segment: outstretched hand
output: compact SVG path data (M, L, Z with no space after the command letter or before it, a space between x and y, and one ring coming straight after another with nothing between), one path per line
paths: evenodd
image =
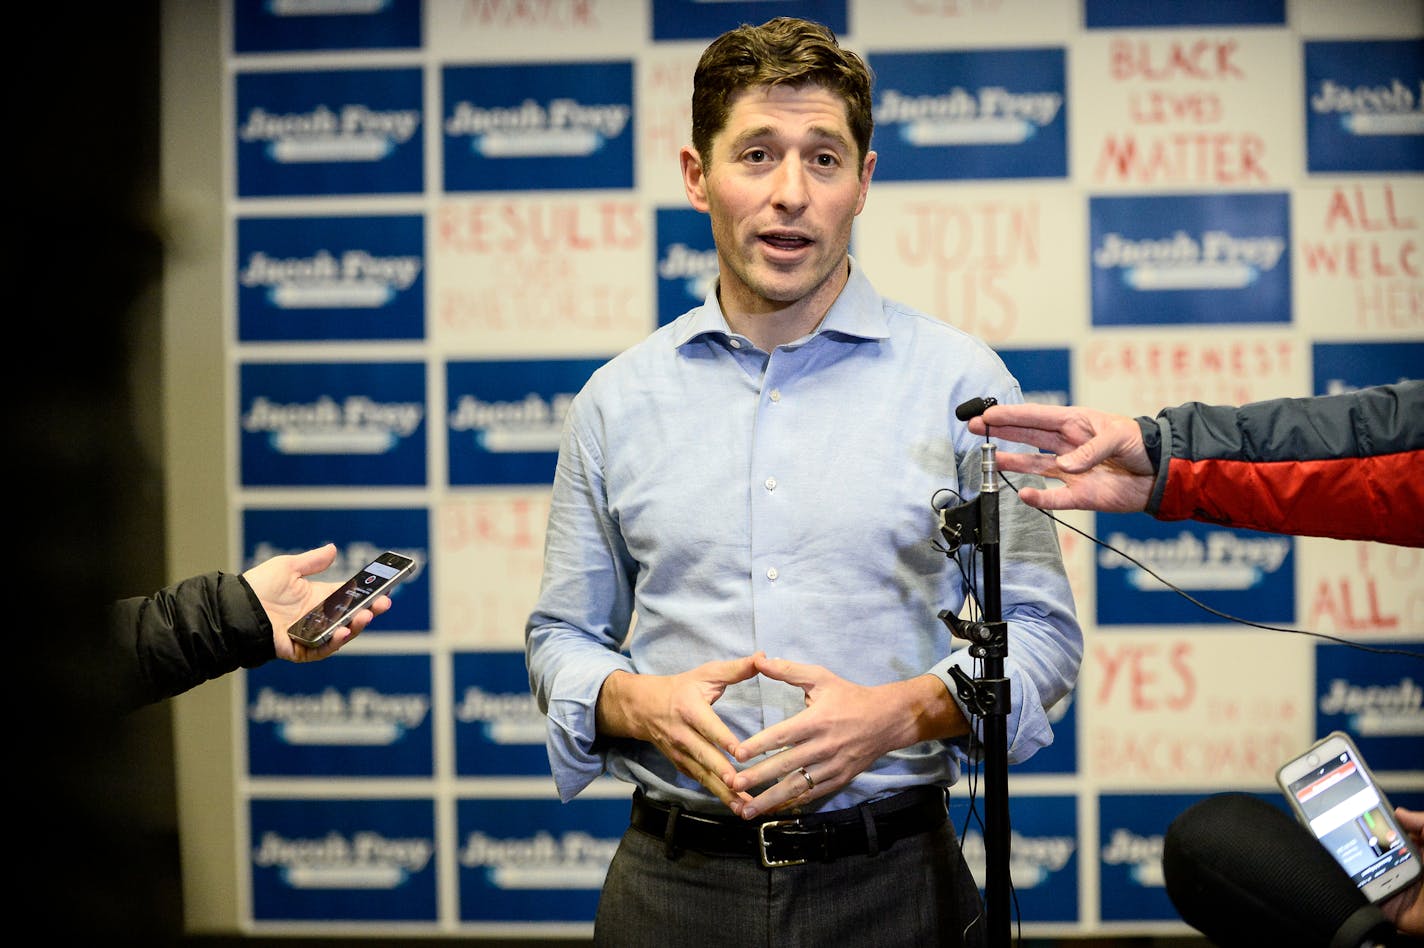
M968 422L969 431L1035 447L1051 453L1023 453L1000 450L995 453L1000 471L1040 475L1064 482L1064 487L1039 489L1031 487L1017 488L1023 502L1045 510L1077 509L1116 512L1142 512L1147 506L1155 475L1143 445L1141 429L1133 418L1085 408L1029 404L994 405Z
M353 616L347 626L336 631L328 642L318 648L310 648L294 641L286 634L289 627L341 586L342 582L319 582L306 578L328 569L335 560L337 549L333 543L302 553L275 556L247 570L243 575L261 602L272 627L277 658L299 663L320 660L334 653L361 632L373 618L391 607L390 597L382 595L363 605Z

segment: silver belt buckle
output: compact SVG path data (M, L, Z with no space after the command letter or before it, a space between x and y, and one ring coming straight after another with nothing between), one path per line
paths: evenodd
M795 859L775 860L770 858L768 854L768 841L766 836L768 829L788 825L799 825L799 820L791 819L789 820L772 820L761 823L758 828L759 854L761 865L766 868L773 868L800 865L806 862L805 858Z

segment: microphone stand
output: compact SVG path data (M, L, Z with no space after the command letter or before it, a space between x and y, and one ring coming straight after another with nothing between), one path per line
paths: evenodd
M1007 716L1011 705L1010 683L1004 674L1004 660L1007 650L1007 624L1002 620L999 547L998 471L994 445L987 439L981 447L981 491L973 501L941 511L941 532L953 552L965 542L978 547L983 563L982 622L968 622L944 609L937 616L958 636L971 642L970 654L983 660L981 677L972 678L957 666L951 669L959 697L972 712L983 719L983 753L985 765L985 875L986 927L988 948L1006 948L1010 943L1010 905L1011 883L1009 864L1011 839L1007 778Z

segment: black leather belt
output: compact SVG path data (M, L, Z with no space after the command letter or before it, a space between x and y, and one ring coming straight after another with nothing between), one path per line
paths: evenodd
M941 788L921 787L856 807L821 813L748 822L733 816L721 817L693 813L647 799L640 789L633 797L630 826L665 843L670 857L681 849L717 856L757 857L765 868L799 865L812 860L827 861L850 855L873 855L897 841L935 828L947 821L946 795Z

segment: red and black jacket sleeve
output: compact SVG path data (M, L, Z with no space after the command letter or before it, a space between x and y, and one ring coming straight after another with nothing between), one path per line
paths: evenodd
M1159 474L1146 511L1161 520L1189 519L1269 532L1375 541L1414 547L1424 546L1424 381L1413 380L1331 396L1267 400L1238 407L1189 403L1161 411L1155 419L1139 418L1150 456L1154 456Z

